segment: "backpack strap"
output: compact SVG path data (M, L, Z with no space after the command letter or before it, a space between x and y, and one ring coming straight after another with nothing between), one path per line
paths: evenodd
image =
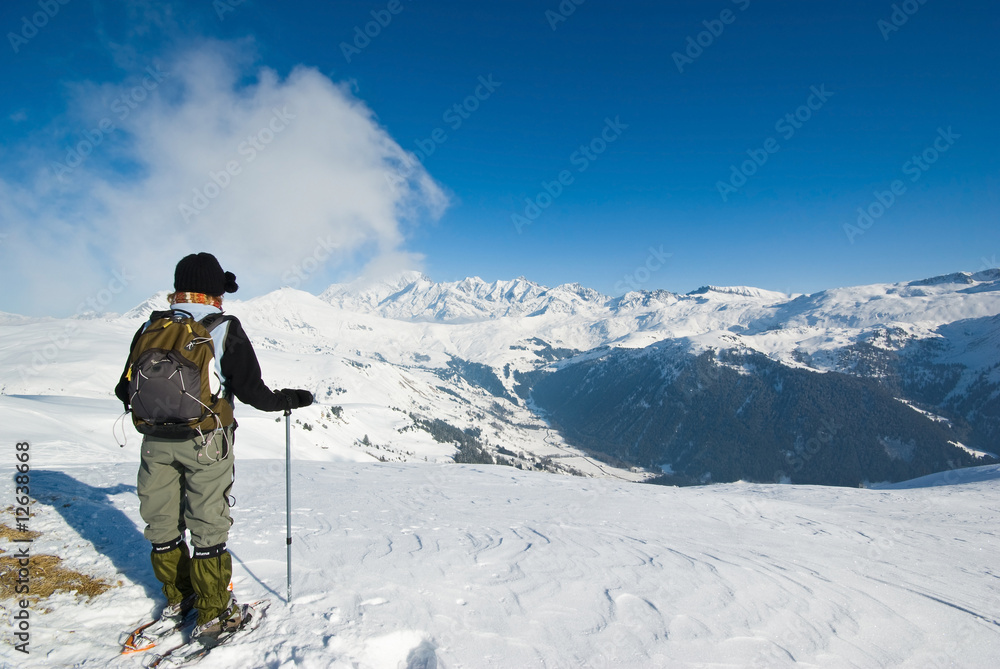
M205 328L212 339L216 338L212 332L218 327L225 323L236 320L234 316L218 313L211 313L199 322ZM220 379L222 379L221 360L225 350L225 338L229 335L226 333L221 342L221 346L216 352L215 360ZM223 386L224 392L224 396L232 405L233 397L233 393L228 387L228 381L224 381Z
M200 323L210 333L218 326L227 321L234 320L234 316L218 313L211 313L200 321ZM150 323L159 319L172 319L178 314L185 316L194 320L193 314L185 310L177 308L173 308L169 310L155 311L150 314L148 321Z
M225 322L234 320L234 316L218 313L210 314L200 321L201 325L210 333L218 326Z

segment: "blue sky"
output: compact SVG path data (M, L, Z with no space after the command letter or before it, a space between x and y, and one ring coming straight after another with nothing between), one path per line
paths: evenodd
M574 281L612 295L633 287L687 292L705 284L750 285L786 292L811 292L838 286L906 280L997 266L1000 253L1000 131L996 126L999 11L989 2L908 2L720 0L692 2L512 1L484 3L419 0L267 3L257 0L179 1L9 0L0 11L4 99L0 111L0 257L7 287L0 311L66 315L89 303L120 312L169 283L179 253L209 249L241 278L243 298L288 284L317 292L331 282L413 266L442 282L477 275L489 281L524 276L549 286ZM90 137L92 147L74 168L71 153ZM243 144L257 136L260 151Z

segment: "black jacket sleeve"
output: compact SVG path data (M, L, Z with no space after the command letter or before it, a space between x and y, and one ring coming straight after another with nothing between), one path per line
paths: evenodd
M222 374L228 381L228 388L241 401L263 411L280 411L286 409L287 401L282 395L269 389L262 379L260 366L251 343L238 319L232 318L229 323L224 352L220 361Z

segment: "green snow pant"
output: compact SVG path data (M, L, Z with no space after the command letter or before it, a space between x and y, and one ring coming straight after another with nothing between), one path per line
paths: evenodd
M218 616L229 602L228 586L232 575L231 557L224 548L232 522L229 507L228 495L233 483L233 427L216 433L213 439L203 446L199 438L179 440L145 436L142 443L141 462L137 480L137 490L140 502L140 515L147 524L143 535L153 543L152 561L155 576L163 583L163 591L169 603L176 603L192 590L198 594L199 625ZM190 530L194 551L193 558L187 559L187 547L183 540L185 530Z
M187 545L181 536L174 541L164 544L154 544L151 554L151 559L154 575L163 585L162 590L169 604L178 604L193 592L190 575L190 559Z
M198 595L196 606L198 610L198 625L204 624L219 616L228 606L230 599L229 586L232 574L232 558L223 544L205 549L196 549L190 564L190 572L191 582Z

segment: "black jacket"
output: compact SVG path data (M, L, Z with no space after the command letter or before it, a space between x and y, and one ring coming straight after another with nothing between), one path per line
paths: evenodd
M269 389L262 379L260 366L251 343L238 319L230 316L224 349L220 362L221 369L228 392L233 393L241 401L263 411L284 411L288 402L283 395ZM129 383L127 378L129 363L127 360L121 378L115 389L115 395L124 403L127 412L129 407L128 396ZM146 325L145 323L136 333L129 350L133 350Z

